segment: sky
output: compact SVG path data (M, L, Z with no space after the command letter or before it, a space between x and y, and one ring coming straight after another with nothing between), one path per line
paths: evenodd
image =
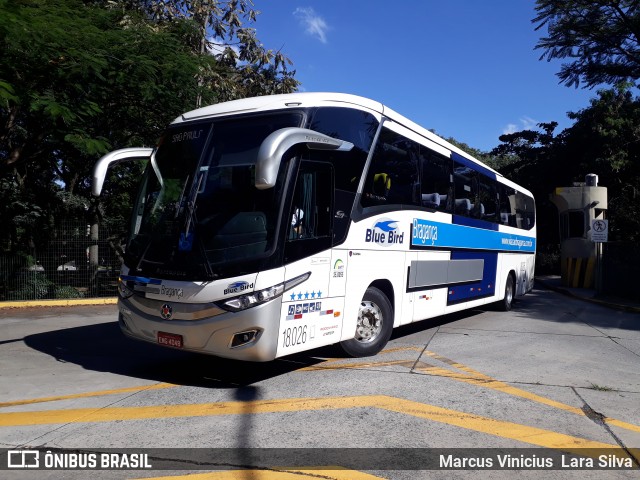
M488 151L500 144L499 136L505 133L536 128L537 123L555 121L559 123L557 133L573 124L566 114L586 108L597 92L560 85L556 74L561 68L560 61L539 60L542 51L533 49L545 30L536 31L531 21L535 17L534 0L270 0L254 0L255 8L261 12L255 24L258 39L269 49L281 50L292 60L301 91L351 93L378 101L444 138L452 137L482 151Z

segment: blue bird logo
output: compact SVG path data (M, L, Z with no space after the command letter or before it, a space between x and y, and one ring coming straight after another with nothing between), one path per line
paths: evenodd
M374 228L380 229L384 232L390 232L396 230L397 227L394 225L398 222L396 221L391 220L389 221L385 221L377 222L374 226Z

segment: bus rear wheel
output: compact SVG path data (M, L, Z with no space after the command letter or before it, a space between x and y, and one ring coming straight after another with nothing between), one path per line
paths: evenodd
M499 303L499 309L502 311L509 311L512 309L513 301L515 294L515 285L514 278L513 274L509 273L508 277L507 277L503 299Z
M352 339L341 342L340 345L345 353L353 357L362 357L375 355L384 348L390 338L393 328L393 310L389 301L385 294L375 287L370 287L366 291L362 300L359 308L355 335Z

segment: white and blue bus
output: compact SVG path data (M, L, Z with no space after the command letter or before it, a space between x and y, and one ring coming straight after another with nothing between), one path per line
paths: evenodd
M532 290L536 241L534 198L529 192L449 143L379 103L358 96L330 93L296 93L245 99L205 107L183 114L170 124L156 148L123 149L107 154L95 165L93 194L99 196L109 164L140 159L148 161L133 211L119 284L119 324L125 335L156 344L234 359L264 361L338 342L349 356L373 356L385 346L394 327L492 302L510 310L514 298Z

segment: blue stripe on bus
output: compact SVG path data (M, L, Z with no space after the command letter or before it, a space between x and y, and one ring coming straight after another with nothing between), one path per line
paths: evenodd
M447 304L449 305L481 298L492 296L495 294L495 288L498 252L493 252L451 251L451 260L458 260L483 259L483 275L482 280L470 283L466 283L462 285L450 286L447 293Z
M476 219L460 215L453 215L452 219L452 223L460 225L478 228L498 231L500 226L496 223L484 220Z
M487 250L530 253L535 253L536 239L532 237L454 224L441 223L414 218L411 228L411 247L441 248L462 249Z
M120 278L125 281L133 281L139 283L151 284L158 285L162 284L162 280L144 277L135 276L121 275Z
M473 162L462 156L452 151L451 155L451 159L465 166L481 173L494 180L497 178L496 173L492 171L480 164Z

